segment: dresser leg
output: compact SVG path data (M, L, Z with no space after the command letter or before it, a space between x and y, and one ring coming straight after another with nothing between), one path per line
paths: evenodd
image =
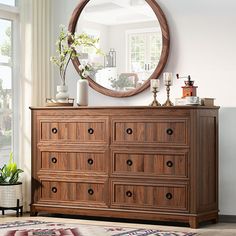
M38 214L38 212L30 211L30 216L37 216Z
M218 216L212 220L212 222L213 224L217 224L218 222Z
M195 229L198 228L199 224L197 217L193 217L189 218L189 223L190 227Z

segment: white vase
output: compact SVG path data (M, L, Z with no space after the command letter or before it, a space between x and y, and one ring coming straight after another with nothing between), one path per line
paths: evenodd
M58 102L65 103L67 103L69 99L68 86L66 85L60 85L58 86L57 87L56 101Z
M77 82L77 99L76 101L78 106L87 106L88 104L88 85L89 85L87 80L85 79L79 79Z

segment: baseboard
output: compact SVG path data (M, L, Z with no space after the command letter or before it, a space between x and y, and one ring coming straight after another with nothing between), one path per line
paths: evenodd
M219 215L219 222L228 223L236 223L236 215Z

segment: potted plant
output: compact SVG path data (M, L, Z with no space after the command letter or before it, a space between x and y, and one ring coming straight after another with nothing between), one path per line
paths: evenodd
M17 211L17 215L19 214L19 210L21 210L22 215L23 207L22 186L22 182L19 182L20 173L24 172L23 171L23 170L18 168L16 163L13 160L13 153L11 152L9 157L9 161L7 165L6 163L1 169L0 167L0 209L1 209L3 214L4 214L4 210L11 209L13 209Z
M68 87L66 84L66 73L69 62L73 59L80 56L79 49L79 48L84 47L92 47L96 49L96 53L100 53L100 50L96 48L96 45L99 40L100 39L95 39L84 33L83 33L79 35L75 33L76 34L72 34L64 28L66 27L62 25L59 27L61 28L60 33L58 39L56 43L56 52L59 54L56 56L52 56L50 59L52 63L59 67L59 71L61 80L61 85L57 86L57 91L56 98L57 102L67 102L69 97L68 91ZM80 76L82 79L87 77L84 72L84 68L83 66L83 71L81 70Z

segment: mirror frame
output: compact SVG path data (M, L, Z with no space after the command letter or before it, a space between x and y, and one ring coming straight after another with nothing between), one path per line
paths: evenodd
M145 0L153 10L159 22L161 28L162 34L162 50L160 60L156 68L150 77L139 87L132 90L126 91L125 92L121 91L117 91L108 89L100 85L93 80L89 77L88 76L89 85L96 91L108 96L115 97L127 97L135 95L143 91L149 87L150 85L150 79L157 79L160 75L167 61L169 52L170 38L168 25L164 14L162 10L155 0ZM86 5L90 0L80 0L79 4L77 5L72 14L69 23L68 27L68 31L74 34L76 28L77 22L82 11ZM80 63L78 58L76 58L72 60L74 66L77 72L79 73L79 67Z

